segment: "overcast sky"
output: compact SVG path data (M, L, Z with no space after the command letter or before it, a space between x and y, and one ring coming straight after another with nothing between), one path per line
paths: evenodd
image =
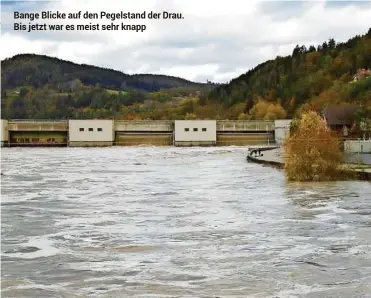
M2 13L1 60L21 53L32 53L48 55L75 62L111 68L128 73L143 73L164 74L182 77L194 81L204 82L208 79L215 82L226 82L254 67L260 63L277 56L291 54L296 44L317 45L332 37L337 41L344 41L358 34L365 34L371 26L371 1L266 1L242 0L91 0L30 1L6 1L2 0ZM145 24L148 28L143 32L115 31L75 31L49 32L41 31L30 33L23 31L14 31L13 22L20 22L28 26L29 20L14 20L14 11L23 12L39 12L47 10L74 13L80 11L99 12L104 11L112 13L123 11L128 12L175 12L184 14L184 20L116 20L114 24ZM84 24L90 22L104 24L112 23L108 20L82 20L37 20L32 23Z

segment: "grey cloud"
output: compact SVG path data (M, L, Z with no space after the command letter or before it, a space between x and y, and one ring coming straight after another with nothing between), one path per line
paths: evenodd
M109 40L106 35L98 34L91 32L87 33L83 31L68 31L64 30L60 31L34 31L28 32L28 24L31 22L27 20L17 20L13 18L13 12L2 12L1 16L2 18L2 34L9 33L15 36L20 36L29 40L34 41L38 40L45 41L70 42L74 42L79 41L89 43L96 43L98 42L107 43ZM14 30L14 23L21 23L27 26L27 30ZM34 20L31 24L43 24L48 23L44 20ZM59 23L65 25L69 23L65 22L66 21Z
M231 73L235 72L236 68L244 69L244 72L267 60L275 58L279 54L279 47L289 46L289 52L283 55L291 54L294 44L304 44L308 46L312 44L316 46L331 37L335 37L336 40L345 40L354 35L359 33L359 28L351 28L345 31L341 26L339 29L324 29L313 38L311 34L304 35L299 40L294 38L288 40L288 42L277 42L271 43L267 40L263 41L252 38L238 39L227 36L207 36L197 35L187 40L187 34L183 35L175 35L164 36L158 40L153 40L136 46L124 47L113 50L108 50L103 53L98 53L90 58L92 62L99 61L99 64L108 67L125 71L130 69L150 73L160 73L160 69L167 69L174 66L181 67L198 66L201 72L195 79L200 80L206 77L210 80L214 81L224 73ZM218 68L216 73L207 75L202 72L202 66L207 64L216 65ZM190 54L182 56L181 54L182 49L190 49Z
M359 7L370 6L371 3L368 1L327 1L325 5L326 8L339 8L349 6L357 6Z
M2 1L1 4L2 12L11 12L15 11L22 12L36 12L41 10L47 7L50 3L55 2L55 1L42 0L40 1Z
M307 10L314 6L319 2L315 1L263 1L258 4L258 12L268 16L274 21L282 21L290 19L297 18ZM334 1L330 0L325 2L325 9L336 8L341 8L349 6L364 7L370 7L371 5L370 1Z
M179 53L179 49L174 49L155 47L146 47L136 48L132 47L128 48L122 48L106 52L102 56L100 52L94 57L90 57L92 62L99 58L100 64L111 68L124 70L145 68L144 72L159 73L161 69L170 68L174 66L180 67L199 66L201 70L203 65L209 64L218 66L218 73L234 72L236 66L248 69L256 65L256 61L263 62L268 58L259 53L259 47L250 48L250 52L246 52L236 41L227 43L222 40L215 40L211 47L204 46L196 49L189 55L182 57ZM207 75L209 80L215 80L215 76L211 74ZM234 49L231 55L231 48ZM132 53L136 52L136 56Z
M54 41L49 47L41 49L44 54L60 53L60 42L79 41L85 43L88 48L90 43L97 43L111 45L105 49L93 54L89 53L80 58L75 50L74 56L80 59L77 63L82 62L132 73L146 72L159 74L173 67L180 69L187 67L196 67L197 73L191 78L182 73L171 73L175 75L199 81L227 79L230 74L236 73L241 74L261 63L277 56L290 54L296 44L316 45L333 36L337 41L344 41L357 34L362 34L367 32L369 24L360 24L357 20L357 16L351 15L347 21L342 20L338 21L309 23L302 22L301 15L307 8L312 6L313 2L270 2L258 3L258 11L248 18L240 16L217 18L188 16L186 20L166 21L152 21L148 26L149 37L144 40L138 41L134 44L118 46L112 49L115 44L115 40L110 40L104 35L93 35L82 32L66 32L31 34L23 34L22 36L35 41L40 40ZM176 10L173 0L168 0L165 4L160 2L153 10L157 11L168 10ZM208 74L205 65L214 65L218 68L214 73ZM294 30L286 29L288 25L295 26ZM285 23L290 17L291 23ZM286 49L280 54L279 49Z
M303 11L305 7L305 1L263 1L258 4L257 11L261 13L270 16L272 20L276 21L280 21L298 17Z
M204 74L198 74L200 75L196 75L193 80L196 82L200 82L205 83L208 81L206 80L212 81L213 76Z

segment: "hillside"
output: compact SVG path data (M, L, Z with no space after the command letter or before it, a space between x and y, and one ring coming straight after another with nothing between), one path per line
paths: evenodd
M291 55L267 61L250 70L227 84L198 84L179 78L149 74L129 75L117 71L86 65L80 65L50 57L34 55L20 55L2 61L2 89L1 94L2 118L55 119L78 118L154 119L263 119L270 120L294 117L309 109L320 111L330 103L352 103L360 106L362 116L371 113L371 28L367 34L355 36L346 42L337 43L333 38L317 46L296 46Z
M217 85L210 83L205 84L192 82L181 78L163 75L143 74L130 75L114 70L83 64L81 65L51 57L29 54L15 56L2 61L1 84L1 117L17 119L49 119L113 117L127 119L138 119L138 117L164 117L157 112L167 107L172 107L179 103L202 93L206 94ZM172 117L180 117L177 113Z
M103 88L126 91L130 89L137 89L149 92L172 88L201 86L205 84L192 82L181 78L162 75L143 74L129 75L119 71L83 64L78 64L55 58L46 56L30 54L22 54L1 61L2 71L1 77L2 87L6 89L29 85L38 88L42 87L46 84L51 84L57 86L78 79L85 85L89 85L93 86L99 83Z
M371 69L371 28L366 35L353 37L344 43L337 43L333 38L316 47L312 46L308 47L297 45L293 50L292 55L277 58L265 62L252 69L228 83L213 89L208 98L215 102L221 102L225 108L230 110L235 109L235 118L239 113L240 118L250 118L257 119L261 118L292 117L302 110L311 108L316 110L320 110L329 103L338 103L345 102L356 103L360 105L371 105L371 78L362 77L362 69ZM354 78L357 74L361 75L361 79L354 83Z

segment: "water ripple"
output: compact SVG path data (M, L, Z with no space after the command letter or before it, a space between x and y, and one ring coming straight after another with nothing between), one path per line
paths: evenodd
M237 147L219 148L114 147L110 148L2 148L2 172L6 173L1 179L2 287L2 297L308 297L367 297L371 292L371 184L366 182L286 183L282 171L245 162L246 148Z

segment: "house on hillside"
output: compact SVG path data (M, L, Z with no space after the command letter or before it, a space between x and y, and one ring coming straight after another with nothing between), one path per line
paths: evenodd
M367 77L370 77L371 75L371 70L369 69L358 69L357 73L353 76L353 81L358 81Z
M351 129L355 124L355 113L358 107L359 106L353 105L329 105L321 112L322 116L330 129L336 132L344 137L348 137Z

